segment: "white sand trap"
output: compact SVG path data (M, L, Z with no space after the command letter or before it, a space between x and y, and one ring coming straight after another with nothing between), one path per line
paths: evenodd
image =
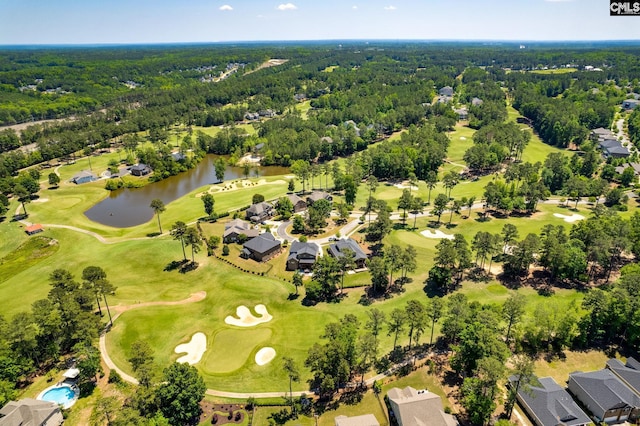
M37 203L45 203L49 201L49 199L47 198L40 198L33 200L30 202Z
M463 136L462 136L458 139L462 140L466 140L467 138Z
M433 231L428 229L426 230L421 232L422 235L428 238L439 239L446 239L453 240L454 236L450 234L447 234L439 230L437 230Z
M271 321L272 317L268 312L264 304L259 304L254 307L255 312L261 316L259 317L254 316L247 307L242 305L237 307L236 312L237 318L233 316L228 316L224 319L226 324L242 327L250 327Z
M261 366L266 364L272 361L275 357L276 353L275 349L268 347L264 347L257 352L255 356L255 361L257 365Z
M394 186L397 188L401 189L405 189L418 190L418 187L416 186L411 186L403 184L395 184Z
M584 219L584 216L583 216L579 214L566 215L558 213L554 213L554 216L562 219L566 222L571 223Z
M193 335L190 342L176 346L175 353L185 353L187 354L177 359L177 363L188 363L190 366L199 362L206 349L206 337L204 333L198 332Z

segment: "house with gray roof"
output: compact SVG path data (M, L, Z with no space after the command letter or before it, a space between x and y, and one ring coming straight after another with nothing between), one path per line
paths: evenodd
M399 426L454 426L458 425L457 419L451 415L444 412L440 396L426 390L417 390L409 386L403 389L393 388L387 392L391 413Z
M240 256L247 259L253 259L259 262L267 261L281 251L281 244L272 234L267 232L268 233L263 233L248 241L243 245L243 249Z
M605 157L609 157L618 158L628 157L630 154L629 150L620 143L618 140L608 139L598 143Z
M294 213L297 213L306 209L307 205L306 201L294 193L290 193L292 194L287 194L287 198L291 201L292 204L294 209Z
M605 128L599 127L601 128L592 129L590 133L591 139L598 142L602 142L608 139L615 139L615 137L612 132L611 130Z
M337 259L345 255L344 254L345 250L350 250L354 253L356 266L358 268L362 268L366 267L367 256L361 248L356 241L350 238L343 238L345 239L340 239L332 244L328 248L328 254Z
M627 99L623 101L621 105L623 109L628 110L634 109L640 105L640 100L636 99Z
M517 395L517 400L537 426L556 426L560 425L573 426L584 426L592 422L589 416L579 407L566 390L558 385L552 377L538 378L534 377L529 383L519 385ZM519 376L513 376L509 377L509 386L515 386Z
M619 423L627 421L634 421L640 417L640 397L610 370L603 369L596 371L584 373L578 372L569 375L568 390L598 421L603 421L607 423Z
M312 193L307 196L306 201L307 205L309 206L313 204L315 202L319 200L324 199L330 202L330 204L333 200L333 196L328 193L323 191L313 191Z
M9 401L0 411L0 426L60 426L64 421L60 408L56 403L28 398L17 401Z
M316 243L310 242L302 242L296 241L291 244L288 259L287 257L286 269L290 271L295 271L300 269L305 270L311 270L320 252L320 248Z
M252 222L259 223L269 219L275 215L275 211L273 205L264 201L259 203L253 204L246 210L246 218L252 221Z
M131 175L136 176L144 176L151 173L152 169L147 165L142 163L140 163L131 167L130 170Z
M452 97L454 93L454 91L452 87L450 86L443 86L439 91L439 95L445 97Z
M261 231L252 225L252 224L241 219L235 219L225 224L225 229L223 235L223 241L226 243L232 243L237 242L240 235L245 235L249 239L255 238L259 235Z
M364 415L348 417L343 415L335 417L335 426L380 426L380 424L376 418L373 414L366 414Z
M638 395L640 395L640 363L632 357L629 357L624 365L619 359L611 359L606 362L606 367L615 374L618 378Z
M76 184L82 184L90 182L97 180L97 176L91 172L89 171L83 170L75 175L71 178L71 182L75 183Z
M475 97L471 100L471 105L474 106L481 106L483 104L483 100L479 98Z

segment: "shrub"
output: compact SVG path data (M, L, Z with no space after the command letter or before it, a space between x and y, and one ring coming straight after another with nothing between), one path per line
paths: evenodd
M222 250L222 255L224 256L228 256L230 252L229 246L226 244L224 244Z
M118 372L114 370L111 370L109 373L108 383L116 384L120 384L123 383L123 379L122 378Z
M119 189L123 187L123 184L121 180L115 179L109 179L111 180L107 180L105 185L105 189L111 191Z

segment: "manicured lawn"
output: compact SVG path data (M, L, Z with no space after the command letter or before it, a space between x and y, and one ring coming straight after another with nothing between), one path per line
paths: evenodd
M577 68L568 67L566 68L551 69L543 70L536 70L528 71L535 74L551 75L552 74L562 74L569 73L577 71Z
M553 359L549 361L542 359L536 360L534 369L535 373L538 377L545 377L549 376L562 386L568 381L569 374L578 371L587 372L601 369L605 367L606 361L610 358L604 352L600 351L591 350L582 352L572 351L564 351L562 357Z

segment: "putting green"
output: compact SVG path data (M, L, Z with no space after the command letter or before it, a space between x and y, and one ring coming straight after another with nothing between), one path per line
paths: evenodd
M253 356L261 347L269 344L273 332L269 329L265 328L263 329L240 330L234 329L229 329L220 331L214 336L212 345L205 352L201 362L203 371L204 370L211 374L225 374L230 373L241 368L248 363L255 364Z

